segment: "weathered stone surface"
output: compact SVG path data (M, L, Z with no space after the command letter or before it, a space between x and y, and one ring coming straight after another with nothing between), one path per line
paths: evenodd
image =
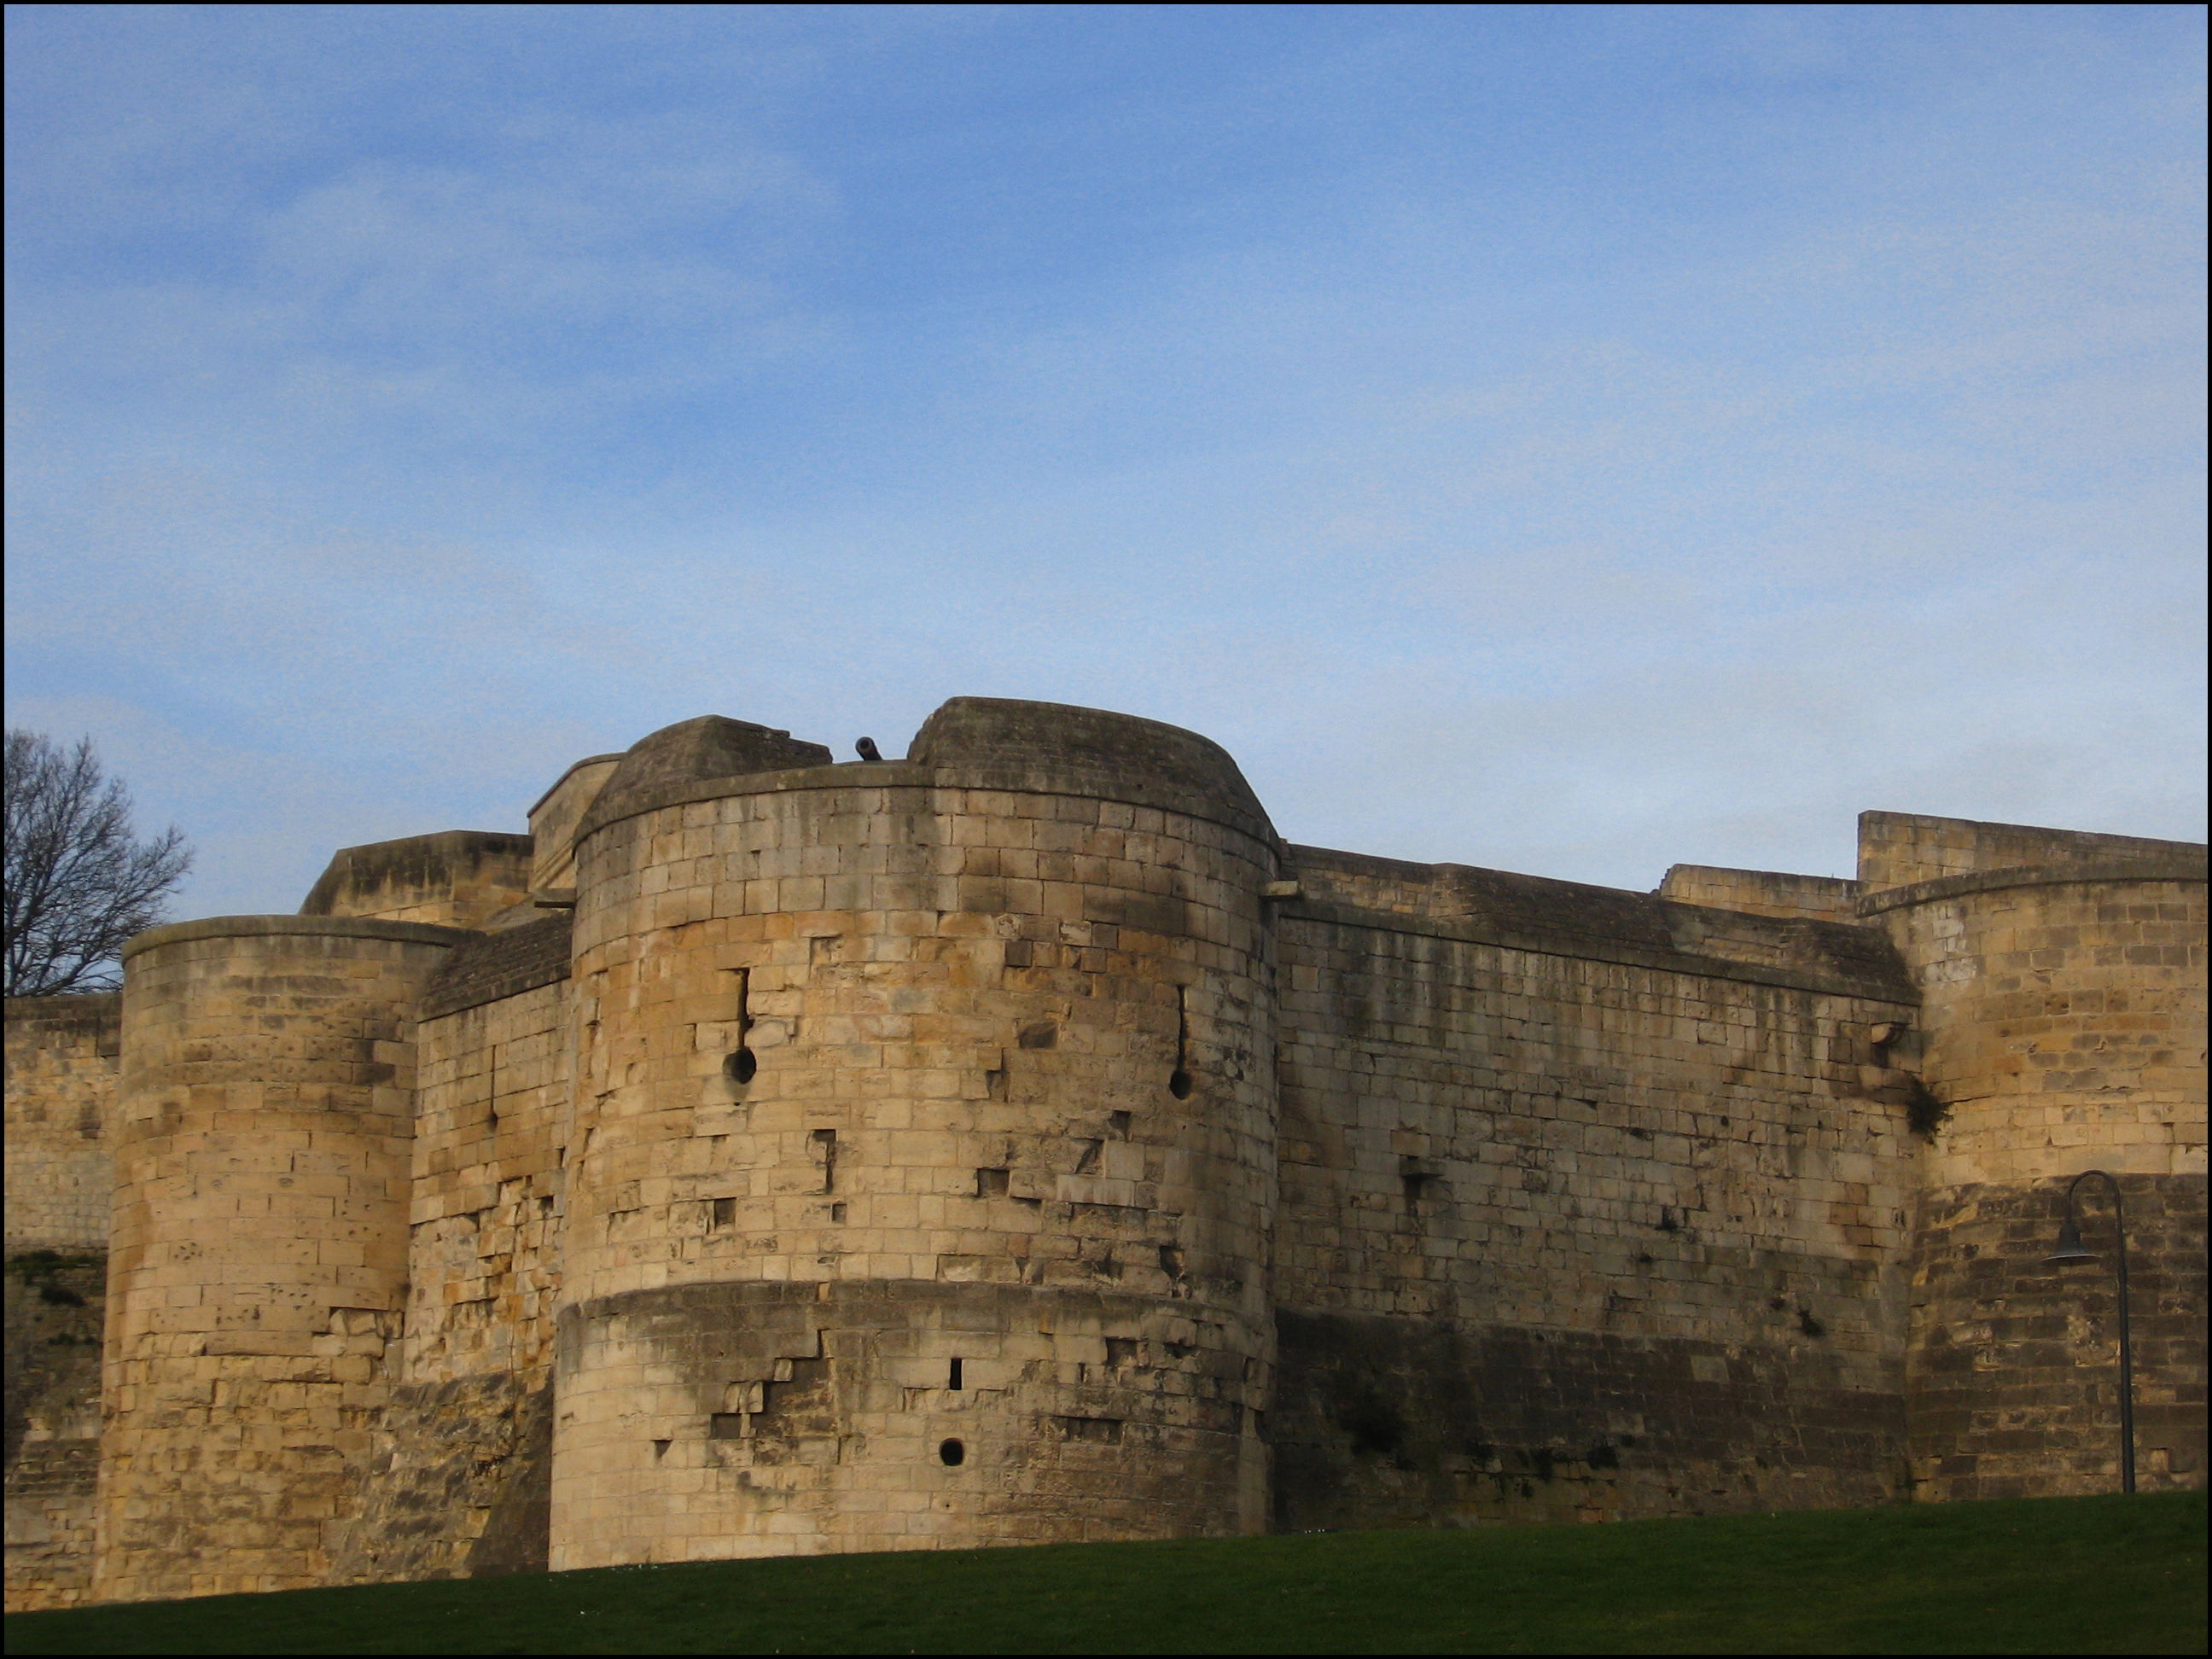
M416 1010L418 1019L428 1020L512 997L565 979L569 975L571 918L563 911L515 927L477 934L461 944L424 988Z
M842 763L778 730L709 717L571 768L532 811L534 836L387 842L333 876L321 916L221 919L156 930L133 945L118 1037L112 998L9 1004L9 1237L112 1255L97 1500L88 1314L9 1279L9 1606L727 1556L1334 1527L1577 1520L2104 1488L2116 1480L2116 1335L2109 1271L2047 1267L2067 1181L2103 1167L2126 1189L2142 1484L2203 1481L2203 856L2179 843L1869 813L1858 881L1677 866L1656 895L1282 844L1229 756L1195 733L1095 710L960 698L930 720L904 761ZM2107 1200L2084 1188L2091 1247L2106 1249Z
M120 1047L121 997L112 993L8 1000L6 1012L5 1158L6 1184L5 1249L10 1257L25 1251L105 1252L108 1237L112 1160L111 1133Z
M475 929L526 896L531 883L532 843L530 836L484 831L450 831L341 849L312 889L299 914L304 916L358 917Z
M2078 1218L2098 1261L2058 1267L2049 1263L2063 1215L2063 1183L1980 1184L1932 1189L1922 1195L1915 1246L1913 1310L1908 1358L1911 1469L1917 1497L1974 1498L2113 1491L2120 1469L2117 1276L2111 1192L2094 1181L2082 1186ZM2138 1483L2142 1491L2201 1486L2206 1451L2205 1396L2206 1187L2202 1176L2133 1175L2120 1177L2128 1227Z
M1275 1450L1275 1522L1281 1530L1633 1519L1790 1507L1840 1507L1878 1503L1898 1495L1903 1400L1895 1388L1867 1388L1846 1359L1807 1334L1796 1309L1758 1303L1763 1340L1738 1343L1355 1314L1284 1311L1279 1317L1280 1375L1269 1433Z
M10 1255L5 1274L5 1405L6 1606L9 1612L76 1605L89 1598L100 1413L100 1335L104 1310L105 1254L38 1250Z
M280 1589L331 1582L335 1533L358 1514L363 1479L392 1379L387 1351L399 1336L409 1272L407 1222L416 1093L410 1009L424 980L463 935L417 924L353 919L252 919L156 928L127 949L106 1344L96 1595L121 1600Z

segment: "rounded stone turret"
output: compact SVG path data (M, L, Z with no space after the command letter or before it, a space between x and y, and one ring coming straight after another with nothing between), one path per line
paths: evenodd
M139 1600L303 1587L329 1582L333 1534L356 1513L391 1343L404 1306L413 1082L410 1007L423 980L464 934L428 925L347 917L221 917L143 933L127 946L105 1352L105 1418L94 1594L98 1600Z
M1894 942L1923 993L1918 1030L1904 1038L1921 1080L1915 1112L1929 1140L1917 1237L1906 1388L1912 1474L1921 1498L1968 1498L2112 1490L2119 1464L2117 1332L2110 1200L2098 1186L2084 1188L2084 1222L2100 1266L2052 1267L2066 1183L2091 1168L2117 1176L2124 1192L2134 1316L2138 1461L2144 1487L2202 1483L2205 1121L2205 866L2203 848L1881 813L1863 820L1868 889L1859 906Z
M1277 872L1275 841L1232 761L1203 738L1152 722L1044 704L958 699L923 727L909 759L669 779L596 804L578 839L575 983L580 1033L557 1373L551 1553L554 1565L1259 1530L1267 1474L1258 1430L1273 1353L1265 1257L1274 1193L1271 967L1261 890Z

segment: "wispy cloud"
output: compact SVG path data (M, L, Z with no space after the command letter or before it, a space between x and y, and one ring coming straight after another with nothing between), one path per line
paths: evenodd
M150 810L203 841L197 908L289 908L331 845L459 823L507 824L564 761L707 708L894 747L940 698L966 690L1096 703L1182 721L1230 744L1295 838L1645 885L1674 860L1839 869L1856 810L1875 804L2165 835L2201 835L2202 147L2191 13L1735 8L1246 10L232 8L11 13L10 718L100 736Z

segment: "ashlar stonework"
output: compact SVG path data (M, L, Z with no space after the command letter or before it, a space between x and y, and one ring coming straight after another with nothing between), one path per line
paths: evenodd
M1229 756L1192 732L1095 710L963 697L933 715L902 761L845 763L786 732L708 716L574 765L531 811L529 836L456 831L340 851L297 916L216 918L157 928L131 944L123 995L9 1005L8 1598L11 1607L723 1557L1399 1525L1478 1525L2106 1490L2119 1457L2110 1204L2089 1200L2098 1269L2049 1267L2064 1182L2090 1167L2117 1175L2129 1209L2141 1478L2151 1488L2204 1480L2204 848L1870 811L1856 881L1681 866L1651 895L1284 844Z

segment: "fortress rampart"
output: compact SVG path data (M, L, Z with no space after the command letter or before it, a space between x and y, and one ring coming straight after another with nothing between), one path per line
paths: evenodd
M1172 726L1060 706L957 698L930 719L902 761L845 763L786 732L708 716L574 765L532 810L530 836L455 832L340 852L298 916L191 921L134 940L121 997L9 1005L9 1599L11 1607L742 1555L1413 1524L1466 1525L2104 1489L2118 1467L2110 1274L2045 1267L2064 1180L2100 1166L2127 1197L2143 1484L2203 1480L2203 848L2179 844L1869 812L1856 882L1679 866L1653 895L1285 845L1225 752Z

